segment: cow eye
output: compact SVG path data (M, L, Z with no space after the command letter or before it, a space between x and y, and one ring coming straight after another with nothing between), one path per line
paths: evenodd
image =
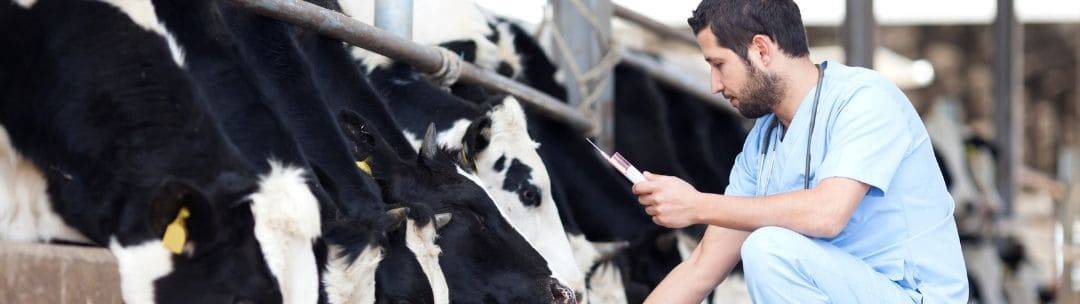
M540 195L536 189L533 189L529 188L531 189L525 189L522 194L523 199L527 202L526 203L537 205L539 204L540 196Z

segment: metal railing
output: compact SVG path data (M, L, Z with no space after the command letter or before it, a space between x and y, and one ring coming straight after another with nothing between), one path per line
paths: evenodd
M442 56L437 47L419 44L354 19L346 15L299 0L230 0L256 13L295 25L315 30L325 35L414 66L421 72L434 73L444 68ZM594 124L586 117L565 103L533 88L466 62L462 62L460 80L467 83L510 94L516 97L527 106L545 115L566 123L585 134L592 134ZM721 97L710 93L704 83L691 80L654 59L622 51L622 62L641 69L663 83L688 93L721 110L734 111L733 107ZM676 37L680 42L697 45L693 37L688 33L670 28L628 9L614 5L614 16L631 21L667 37Z
M442 56L436 47L418 44L359 21L345 15L299 0L231 0L231 1L256 13L299 26L315 30L325 35L368 50L412 65L422 72L434 73L442 69ZM515 96L527 106L555 119L560 120L587 134L592 131L592 123L574 109L554 98L525 85L466 62L462 62L460 80L466 83L478 85Z

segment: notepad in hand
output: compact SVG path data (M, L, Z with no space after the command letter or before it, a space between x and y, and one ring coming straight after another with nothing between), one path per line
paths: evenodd
M622 156L617 152L610 156L593 142L587 138L586 139L603 157L606 160L618 171L634 184L645 181L644 175Z

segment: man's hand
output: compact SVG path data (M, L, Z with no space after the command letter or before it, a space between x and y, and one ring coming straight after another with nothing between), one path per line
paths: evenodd
M688 183L676 177L654 174L645 171L646 181L640 182L633 186L633 192L639 197L639 201L645 208L645 212L651 216L654 223L661 226L679 229L696 223L697 211L701 193Z

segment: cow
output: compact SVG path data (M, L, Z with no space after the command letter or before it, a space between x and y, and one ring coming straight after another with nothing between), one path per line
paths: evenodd
M352 52L362 69L368 72L373 83L385 96L385 100L414 148L419 146L418 137L430 121L435 123L441 147L462 153L458 158L464 169L479 176L511 222L546 259L554 272L579 293L584 293L583 273L575 263L570 243L565 237L551 193L548 173L535 148L537 144L528 136L525 119L515 99L503 96L489 97L499 104L488 108L474 106L449 94L422 78L420 74L410 67L355 47ZM430 16L454 16L467 15L479 18L477 22L466 22L470 18L459 18L463 22L452 24L436 33L420 29L414 37L419 41L437 41L442 37L455 37L462 34L482 41L484 56L484 61L497 62L497 56L487 53L495 50L494 45L475 30L490 30L478 10L470 3L459 1L426 1L415 4L417 20L423 20ZM364 10L371 8L371 2L359 1L344 1L345 12L355 18L365 15ZM437 24L436 19L423 24ZM428 28L418 23L418 27Z
M418 222L428 225L431 212L412 205L409 212L389 212L396 217L387 218L376 212L356 212L372 210L368 205L380 210L385 207L376 187L370 190L370 197L344 197L333 187L323 187L315 177L308 177L308 185L319 201L324 233L317 247L320 273L321 301L332 303L364 302L419 298L422 303L434 303L431 286L438 284L429 282L409 247L424 248L405 241L402 222L411 226ZM268 106L254 83L251 70L241 61L215 1L201 0L195 1L155 0L154 5L165 27L170 29L187 58L184 68L191 77L227 136L254 165L273 159L299 167L310 168L294 138L294 134L284 126L281 117ZM376 284L377 277L376 266L393 276L394 284Z
M342 43L301 29L291 28L252 16L253 24L230 25L235 36L240 36L241 52L250 54L250 64L273 70L264 80L269 90L279 90L281 96L272 99L271 106L283 114L286 124L299 134L299 140L313 166L340 166L347 164L352 168L327 168L333 171L316 169L317 177L321 171L344 180L359 171L353 163L362 159L354 159L331 107L346 105L354 109L372 109L377 100L365 100L362 96L375 96L372 89L363 87L364 81L353 83L329 80L363 79L358 70L337 69L353 65ZM420 262L422 267L439 267L447 278L449 299L456 302L474 302L488 300L499 302L535 301L540 302L557 302L572 301L575 297L552 278L539 254L512 229L490 229L486 232L470 230L467 221L450 221L435 238L435 227L424 228L427 241L438 243L426 253L418 253L419 258L439 258L437 263ZM406 202L424 204L439 212L454 211L443 209L464 205L476 210L497 210L478 180L448 162L433 160L424 162L428 170L398 166L393 172L403 178L380 182L379 176L394 176L384 171L373 173L383 196L388 202ZM508 225L502 214L486 212L480 217L492 225ZM496 257L479 255L488 250L507 253ZM526 288L499 288L500 284L517 284ZM231 16L230 23L249 17ZM270 54L256 52L265 49L277 50ZM393 149L395 156L400 156L402 149ZM384 118L389 112L375 113ZM377 167L379 162L372 162L372 168ZM493 269L486 265L501 265ZM426 270L428 276L434 275Z
M12 189L16 193L31 189L33 200L3 198L4 203L46 211L42 216L51 227L38 227L36 239L67 239L74 232L96 245L107 246L117 258L123 298L128 303L179 302L220 303L257 302L314 302L317 298L317 277L312 244L320 234L319 206L306 185L304 169L272 162L261 176L228 140L209 113L184 72L185 58L171 34L162 27L150 1L87 1L45 0L17 1L0 9L0 86L0 123L6 140L0 150L17 163L28 189Z
M372 83L383 92L393 115L400 121L407 138L419 134L424 130L417 122L424 121L434 122L438 133L438 141L442 147L459 153L464 167L481 177L500 208L504 210L511 222L544 256L556 274L567 281L579 292L584 290L583 275L575 263L570 244L566 237L551 193L548 172L536 150L538 145L528 136L526 119L520 106L514 98L501 96L492 98L495 102L488 105L490 109L483 111L477 106L459 100L420 78L414 69L402 64L396 64L389 67L375 69L371 74Z
M411 162L398 158L393 149L369 124L364 117L350 110L342 110L337 118L355 146L356 159L368 159L373 176L383 184L389 198L407 201L423 200L438 196L443 201L431 202L433 209L451 212L451 218L463 225L448 225L439 232L441 239L457 240L472 238L483 238L476 242L441 242L445 258L441 259L451 290L452 302L493 301L499 303L575 303L575 294L554 278L540 255L519 255L532 249L494 204L485 199L487 193L465 190L476 185L468 180L463 181L453 172L462 170L452 161L452 154L438 148L433 127L426 131L417 161ZM486 277L475 277L473 273L483 273ZM547 278L538 282L536 277Z

